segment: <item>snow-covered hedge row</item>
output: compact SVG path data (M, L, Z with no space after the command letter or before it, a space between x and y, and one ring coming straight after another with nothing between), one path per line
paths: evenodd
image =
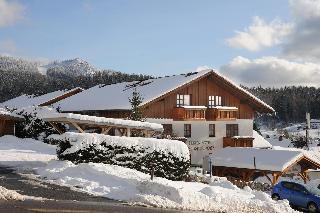
M57 153L59 159L71 161L75 163L88 163L86 162L103 163L117 165L138 170L145 173L150 173L153 167L155 176L162 177L173 180L181 180L187 177L190 163L189 151L187 145L182 142L173 140L135 137L122 137L88 133L74 133L68 132L61 135L55 135L49 136L49 139L54 140L59 142L59 147Z

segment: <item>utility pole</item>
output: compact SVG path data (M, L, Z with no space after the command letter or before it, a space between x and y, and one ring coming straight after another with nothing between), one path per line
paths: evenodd
M310 113L307 112L306 115L306 144L307 148L309 148L309 144L308 146L309 140L309 136L310 122Z

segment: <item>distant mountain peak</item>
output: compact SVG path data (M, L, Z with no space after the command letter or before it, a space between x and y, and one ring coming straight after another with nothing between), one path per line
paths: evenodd
M56 73L70 75L74 76L87 75L92 75L100 70L96 68L85 60L77 57L77 58L59 61L60 60L53 61L48 63L44 63L39 61L34 61L8 56L0 56L0 70L7 71L17 71L34 72L38 72L44 74Z

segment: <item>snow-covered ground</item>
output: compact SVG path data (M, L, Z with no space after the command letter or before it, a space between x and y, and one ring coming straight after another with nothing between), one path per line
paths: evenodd
M192 210L197 210L227 212L294 212L289 206L287 201L273 201L268 194L262 192L254 191L248 188L244 189L240 189L233 185L225 179L221 178L213 179L211 185L193 182L172 181L162 178L155 178L151 182L150 175L139 172L135 170L112 165L92 163L80 164L76 165L67 161L58 161L52 160L46 167L38 168L38 173L44 178L54 183L73 187L92 194L108 197L113 199L127 201L133 203L141 203L156 207Z
M0 164L7 166L13 166L19 169L33 169L38 167L45 166L47 162L53 159L56 159L56 146L51 145L43 143L43 142L32 139L20 139L13 136L8 135L6 136L0 137Z
M155 177L153 181L150 180L150 175L139 172L135 170L113 165L90 163L80 164L76 165L67 161L60 161L56 160L55 149L57 147L31 139L19 139L12 136L5 136L0 138L0 164L17 167L20 169L33 169L41 178L52 183L63 185L92 194L102 196L135 204L141 204L164 208L171 208L189 210L199 210L223 212L295 212L290 207L287 201L273 201L268 194L261 192L251 190L250 188L240 189L233 185L225 179L221 178L214 178L209 185L200 183L192 182L172 181L162 178Z

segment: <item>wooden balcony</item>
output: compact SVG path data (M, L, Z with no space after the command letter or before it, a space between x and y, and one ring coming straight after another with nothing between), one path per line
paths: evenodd
M206 111L206 120L210 121L223 120L233 120L237 119L238 115L238 108L234 107L217 107L215 108L208 108Z
M212 108L208 108L204 106L184 106L182 107L178 107L174 108L173 113L173 119L176 120L206 120L210 121L223 120L233 120L237 119L238 115L238 108L234 107L227 107L225 106Z
M186 106L182 107L178 107L174 108L173 113L173 119L176 120L205 120L206 118L206 107L198 106Z
M236 137L224 137L223 140L223 147L253 147L253 142L254 138L250 137L240 137L234 136Z

